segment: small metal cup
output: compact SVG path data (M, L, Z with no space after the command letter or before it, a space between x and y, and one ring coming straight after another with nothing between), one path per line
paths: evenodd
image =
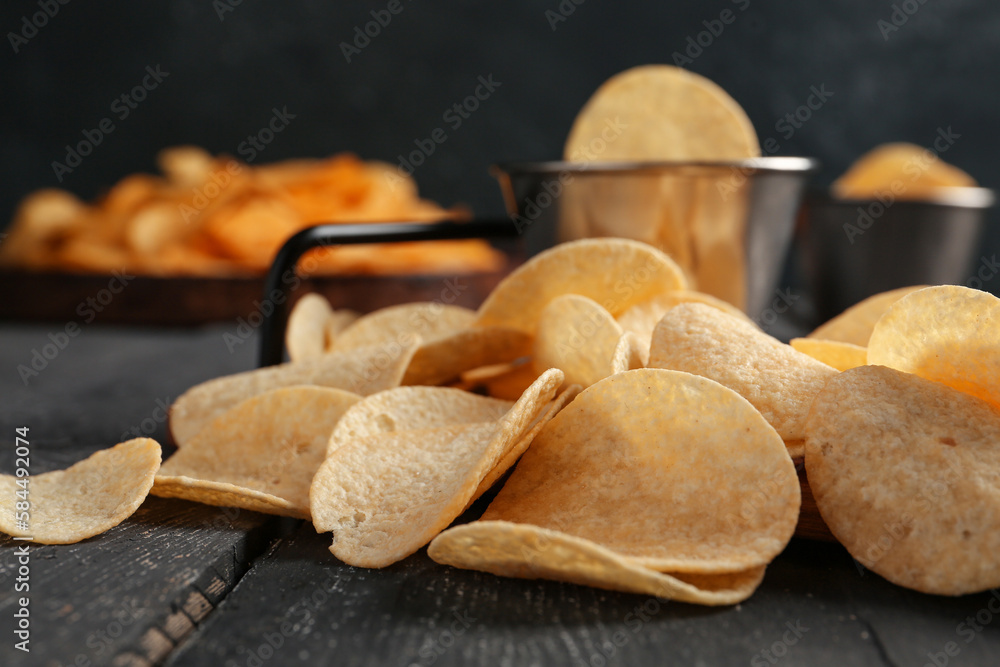
M762 312L772 301L793 234L795 218L808 177L817 167L816 160L796 157L765 157L725 163L580 163L558 162L506 163L494 166L491 171L499 181L509 216L524 234L529 255L563 241L592 237L626 237L653 244L671 255L688 275L694 287L728 301L753 316Z
M800 218L798 240L804 272L810 284L819 318L824 321L871 295L903 286L925 284L961 284L965 282L981 235L986 210L993 205L995 198L991 190L980 188L943 188L933 201L892 200L889 194L883 199L858 200L836 199L826 193L809 193Z

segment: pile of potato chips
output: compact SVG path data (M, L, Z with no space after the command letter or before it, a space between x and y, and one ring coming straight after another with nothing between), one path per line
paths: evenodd
M34 269L107 273L123 270L142 275L236 276L264 273L285 240L305 227L323 223L360 223L386 221L431 221L467 218L468 213L460 209L445 210L419 197L414 181L391 165L378 162L363 162L350 153L323 160L293 160L253 168L227 157L213 157L197 147L182 147L163 150L158 159L163 177L135 173L123 179L94 204L83 203L67 191L46 188L29 195L21 204L0 251L0 266ZM393 274L492 271L503 266L504 257L481 239L323 248L313 252L303 266L315 273L356 274Z
M948 188L965 187L976 187L977 183L969 174L941 160L937 153L917 145L902 142L884 144L873 149L857 160L831 187L833 195L842 199L868 199L890 197L894 200L932 201Z
M385 567L426 546L434 561L506 576L552 579L708 605L734 604L751 595L797 528L802 501L795 461L804 462L815 503L829 528L859 562L900 585L931 593L960 594L1000 586L1000 323L1000 298L955 286L912 288L870 298L821 327L794 347L773 339L729 305L690 289L682 271L665 253L624 238L564 243L535 257L508 275L476 312L440 303L403 304L364 315L336 310L315 294L300 298L289 320L287 363L207 381L183 394L170 409L170 431L179 451L161 466L156 442L132 440L62 471L33 479L34 540L63 544L95 535L126 518L148 493L307 519L332 537L331 553L352 566ZM452 526L477 498L496 485L500 490L479 519ZM3 515L2 531L23 536Z

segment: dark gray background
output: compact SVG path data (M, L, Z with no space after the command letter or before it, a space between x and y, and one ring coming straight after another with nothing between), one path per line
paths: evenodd
M559 0L441 3L402 0L403 10L348 64L339 46L387 2L242 2L220 16L219 7L238 0L119 3L69 2L15 54L6 35L20 30L22 17L39 11L36 1L2 3L0 25L6 38L0 48L0 218L8 220L18 200L34 188L58 185L91 198L129 172L154 169L154 154L163 147L188 142L236 155L240 142L266 125L275 106L297 117L258 158L258 162L352 150L364 157L392 161L440 126L449 137L415 173L424 195L446 204L466 202L479 214L502 213L502 200L486 167L498 159L557 159L573 117L595 88L613 73L641 63L668 62L726 8L737 16L688 67L715 80L746 108L762 139L775 136L783 154L815 156L825 165L814 182L826 185L862 152L881 142L903 140L930 146L938 129L950 127L962 136L944 158L970 172L982 185L997 187L1000 134L993 125L1000 96L1000 8L994 3L849 0L834 3L750 0L615 3L587 0L580 5L553 29L545 12L559 10ZM117 128L60 185L50 165L104 117L112 117ZM503 85L454 132L441 118L444 111L474 91L479 75L491 75ZM112 100L141 82L146 65L159 66L170 75L122 122L111 111ZM788 140L775 125L822 84L834 96ZM878 24L904 5L917 11L885 40ZM984 252L1000 250L1000 234L994 226L986 237Z

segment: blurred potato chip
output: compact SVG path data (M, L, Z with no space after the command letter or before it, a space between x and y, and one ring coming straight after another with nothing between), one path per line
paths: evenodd
M445 337L469 327L475 319L475 312L467 308L434 302L413 302L383 308L362 316L342 330L335 340L333 350L344 351L359 347L388 342L399 342L410 339L415 335L419 335L425 342Z
M867 348L850 343L814 338L794 338L789 342L792 348L840 371L844 371L867 364Z
M481 326L506 326L534 335L541 312L550 301L565 294L578 294L594 300L614 316L634 305L665 291L686 288L686 281L680 268L664 253L643 243L624 239L603 238L582 240L558 245L531 258L502 280L486 299L478 311L476 325Z
M816 399L808 419L805 463L810 486L821 514L833 534L861 564L901 586L932 594L959 595L1000 587L1000 532L997 528L1000 511L1000 411L997 407L944 385L881 366L866 366L847 371L832 379Z
M484 571L500 576L533 579L547 579L606 589L653 596L658 598L712 606L736 604L748 598L762 582L765 568L761 566L742 572L718 574L694 574L662 573L640 566L632 560L588 540L536 526L499 521L477 521L448 529L434 538L428 549L428 555L437 562L455 567Z
M718 309L698 303L687 303L671 308L654 330L649 367L680 370L710 378L737 392L755 406L786 441L802 440L805 436L804 422L813 399L828 379L838 373L835 369L800 352L766 334L744 318L734 317Z
M328 330L333 313L329 303L324 297L314 293L308 293L298 300L288 316L285 343L291 361L314 359L326 353Z
M647 65L630 69L615 75L600 86L576 117L564 149L565 160L581 162L615 160L686 161L733 160L760 155L760 149L754 128L743 109L718 85L702 76L680 68L667 65Z
M869 339L876 323L890 306L905 295L917 290L922 289L927 286L920 285L900 288L877 294L867 298L851 307L814 330L806 337L849 343L863 347L867 347Z
M267 367L210 380L189 389L174 402L170 409L169 427L172 438L178 447L184 447L203 428L223 413L245 400L271 390L294 385L313 385L341 389L364 396L398 386L419 342L418 338L407 347L393 344L367 346L343 353L331 353L315 359Z
M309 489L312 479L325 457L330 435L341 416L363 397L342 390L313 386L294 386L271 391L249 398L214 419L161 467L152 490L153 495L182 498L217 505L219 490L230 490L233 497L226 499L225 505L301 518L309 518ZM241 489L259 492L286 502L288 506L264 508L253 494L246 504L238 500ZM191 482L183 483L176 478L185 478Z
M917 145L906 143L889 143L878 146L858 159L847 172L833 183L831 190L838 198L859 199L873 198L888 192L897 198L913 200L932 199L939 188L956 187L976 187L976 181L963 171L944 162L934 152Z
M961 286L943 285L915 291L896 301L879 320L874 329L868 347L868 363L887 366L944 384L1000 406L1000 299L988 293Z
M659 321L671 308L682 303L696 302L715 307L733 316L749 320L741 310L722 300L709 294L692 290L672 290L655 296L645 301L634 305L616 317L617 321L625 331L629 331L635 334L644 344L648 350L654 329Z
M567 294L555 298L546 305L539 317L534 345L534 361L536 373L548 368L558 368L564 372L566 384L577 384L587 387L610 375L629 370L630 354L629 340L624 338L624 330L606 310L593 300L576 294Z
M341 332L360 317L358 312L348 309L336 309L331 312L327 320L325 327L325 352L333 351L336 341Z
M800 502L799 480L781 438L748 401L714 381L686 373L656 369L642 369L611 376L584 390L542 429L482 519L535 525L586 539L625 556L638 565L665 572L716 573L737 572L768 564L785 547L796 526Z
M402 381L403 385L437 385L458 378L463 372L485 366L514 361L530 354L532 349L532 337L516 329L490 326L465 329L435 340L423 342L416 351Z
M564 376L556 369L543 374L501 418L490 421L412 430L394 430L357 438L331 450L314 479L310 493L311 512L317 532L334 531L331 553L349 565L383 568L407 556L423 546L461 514L479 491L483 480L493 473L513 447L526 446L522 438L545 412ZM461 392L444 388L425 388L425 395L451 396Z
M119 524L135 512L148 494L161 461L161 448L156 441L146 438L137 438L97 452L66 469L30 476L30 515L28 531L18 529L12 502L0 515L0 531L12 536L31 537L34 542L44 544L71 544L100 534ZM16 499L16 492L22 490L15 475L0 475L0 490L5 498Z
M487 395L492 397L509 400L515 400L536 380L539 375L531 359L517 363L511 364L509 368L504 372L484 380L482 384Z

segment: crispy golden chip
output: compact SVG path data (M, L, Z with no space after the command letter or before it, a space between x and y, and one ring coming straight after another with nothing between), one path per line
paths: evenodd
M909 294L893 304L876 325L869 342L868 363L883 365L939 382L1000 406L1000 299L988 293L964 287L951 285L926 288Z
M533 338L519 330L502 327L476 327L462 330L435 340L425 342L417 349L402 381L403 385L438 385L457 378L464 372L484 366L513 361L531 354Z
M562 372L553 369L542 375L498 421L407 431L392 431L354 440L332 451L315 476L310 493L313 522L318 532L334 531L332 553L347 564L367 567L384 567L405 557L426 544L457 517L475 496L485 478L492 474L511 449L519 445L545 410L563 379ZM445 388L424 388L441 392L450 392Z
M709 294L692 290L673 290L656 296L643 302L634 305L616 317L617 321L625 331L633 332L648 348L656 325L670 309L682 303L696 302L715 307L733 316L749 320L745 314L734 306Z
M416 334L427 342L451 335L468 327L476 317L474 311L462 307L433 302L413 302L387 307L362 316L342 331L335 341L333 351L344 351L356 348L380 343L395 342L401 343L411 341Z
M482 519L535 525L587 539L628 557L639 565L662 571L702 573L734 572L768 564L785 546L793 533L798 516L800 493L797 475L780 437L747 400L716 382L686 373L655 369L643 369L614 375L586 389L544 427Z
M932 199L940 188L953 187L976 187L976 181L963 171L944 162L934 152L917 145L906 143L890 143L878 146L858 159L845 174L835 181L831 188L835 196L842 198L867 199L890 193L896 198L913 200Z
M792 348L840 371L844 371L867 364L867 348L850 343L816 338L794 338L789 342Z
M305 295L297 301L288 317L285 343L291 361L298 361L317 358L326 352L328 326L334 314L328 301L318 294L312 293Z
M161 448L156 441L146 438L137 438L98 452L66 469L30 476L26 486L19 485L18 480L25 480L12 475L0 475L0 493L9 500L0 514L0 531L16 537L31 537L31 541L44 544L71 544L100 534L119 524L135 512L149 492L161 460ZM26 513L28 527L25 531L18 527L21 512L16 511L14 503L19 497L16 492L24 491L31 508Z
M350 408L344 415L330 435L327 451L327 456L341 447L370 436L391 432L438 428L497 421L512 408L514 402L475 395L458 389L443 387L411 386L384 391L367 397Z
M622 328L606 310L593 300L576 294L566 294L552 300L541 312L534 344L534 361L536 373L548 368L558 368L564 372L566 383L586 387L612 374L629 370L632 339L626 339Z
M247 504L238 500L239 490L249 490L286 501L288 505L273 513L309 519L309 488L314 475L325 458L330 435L341 416L363 397L343 390L312 386L296 386L266 392L246 400L221 415L205 427L161 467L154 484L152 494L216 504L213 494L228 485L232 485L233 497L225 499L225 505L263 511L255 496ZM179 483L178 477L201 483L209 495L195 483Z
M833 533L859 562L897 584L928 593L956 595L996 588L1000 583L1000 415L995 406L941 384L881 366L864 366L840 374L818 395L809 416L805 464L811 488L822 517Z
M756 590L764 576L764 566L742 572L710 575L696 574L661 573L638 565L632 560L588 540L531 525L510 523L503 521L478 521L448 529L433 539L428 549L428 555L437 562L461 568L479 570L502 576L532 579L542 578L607 589L655 596L659 598L712 606L736 604L746 599Z
M501 281L480 307L476 322L477 326L504 326L534 334L541 312L550 301L563 294L578 294L593 299L614 316L632 306L668 290L686 288L686 281L680 268L664 253L646 244L624 239L601 238L581 240L562 244L536 255Z
M526 360L520 363L513 364L507 372L489 379L483 383L488 396L508 400L516 400L537 378L540 374L535 368L534 363L530 360Z
M564 157L569 161L641 160L662 161L735 160L759 155L760 151L753 125L741 107L720 87L708 79L683 69L666 65L648 65L633 68L620 73L605 82L588 101L576 118L566 143Z
M778 341L744 319L734 317L714 308L698 303L687 303L675 307L666 314L654 331L649 366L685 371L713 379L742 395L755 406L787 442L805 438L804 422L813 399L829 378L836 374L836 370Z
M919 285L900 288L874 295L854 305L808 334L807 338L815 338L849 343L863 347L867 347L869 339L876 323L891 305L907 294L927 286Z
M293 362L217 378L192 387L177 399L171 407L169 419L170 432L176 445L182 447L215 418L246 399L274 389L296 385L314 385L341 389L364 396L398 386L420 339L416 338L409 346L392 344L368 346L341 353L332 353L313 360Z
M308 519L309 515L308 510L304 513L294 503L270 494L234 484L180 476L162 476L157 479L150 493L160 497L182 499L220 507L236 507L267 514Z
M334 351L336 340L340 333L361 316L358 313L349 309L337 309L332 311L326 322L325 331L325 352Z

